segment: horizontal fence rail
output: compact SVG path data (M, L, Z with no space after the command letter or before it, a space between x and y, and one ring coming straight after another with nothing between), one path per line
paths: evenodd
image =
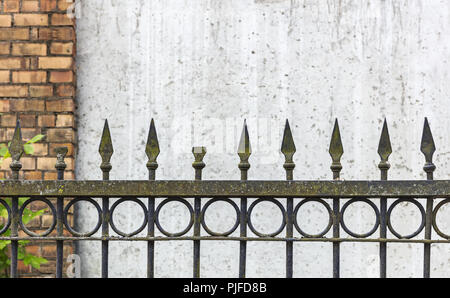
M379 198L380 196L397 198L398 197L420 197L437 196L442 198L450 196L450 180L443 180L423 181L419 180L403 181L326 181L266 181L262 180L256 181L216 181L212 180L196 181L181 180L159 181L137 181L130 180L100 181L20 181L5 180L0 182L0 196L32 196L55 197L61 196L70 197L80 196L99 197L120 197L127 196L144 197L151 196L158 197L173 196L192 197L199 196L206 197L222 196L238 198L244 195L248 197L318 197L329 198L336 197L349 198L356 197Z
M247 242L252 241L280 241L286 243L286 277L293 277L294 242L328 242L332 243L333 277L340 277L340 244L344 242L373 242L379 244L379 261L380 277L386 277L388 243L419 243L424 245L423 276L430 277L431 244L436 243L450 244L450 236L440 229L436 219L439 211L445 204L450 203L450 180L433 180L433 172L436 168L432 161L435 148L428 122L425 118L421 149L426 161L424 168L428 180L387 181L389 166L388 158L392 151L386 120L384 123L378 150L381 160L379 164L380 180L372 181L340 181L341 158L344 153L337 119L334 127L329 151L332 159L331 169L334 181L294 181L293 172L295 165L292 158L296 150L288 121L285 128L281 150L285 157L286 181L248 181L251 150L249 134L245 122L238 150L241 181L202 181L202 169L206 166L203 160L207 149L203 147L193 147L195 180L189 181L166 180L157 182L155 173L158 167L157 158L160 152L154 121L151 122L146 149L149 178L144 181L129 181L109 180L109 173L112 168L110 161L113 151L111 136L106 120L99 150L102 160L100 167L104 179L100 181L64 181L65 157L68 148L56 148L58 181L19 181L20 157L24 153L19 121L8 149L12 158L10 167L12 171L11 180L0 181L0 203L9 215L0 228L0 240L11 240L11 277L18 277L18 241L24 240L41 241L55 241L57 248L56 277L63 277L63 241L101 241L102 277L108 277L109 260L109 241L147 241L147 277L154 277L155 241L167 241L188 240L193 242L193 277L200 277L200 253L202 241L226 240L239 242L239 277L246 278L247 260ZM391 217L394 208L403 202L414 205L420 212L420 225L416 231L408 235L402 235L392 226ZM347 226L345 213L349 206L358 202L367 204L375 213L375 221L371 230L361 234L354 232ZM319 234L306 233L298 220L300 210L306 203L317 203L324 207L328 216L327 224ZM41 233L36 233L27 228L22 219L26 207L37 201L47 204L52 214L50 227ZM217 202L228 203L234 210L234 224L228 231L220 232L213 231L205 222L205 214ZM68 222L69 211L78 201L92 204L97 214L96 225L91 231L79 232ZM114 214L120 204L131 201L143 210L143 221L135 231L125 232L115 225ZM168 232L163 225L160 216L162 208L172 202L183 204L189 212L189 223L182 231ZM281 211L282 219L269 234L255 228L253 214L257 205L264 202L273 204ZM26 197L25 202L19 208L18 198ZM438 239L432 239L432 233L436 234ZM424 208L420 200L426 201ZM156 237L156 232L163 234ZM340 235L345 231L346 237Z

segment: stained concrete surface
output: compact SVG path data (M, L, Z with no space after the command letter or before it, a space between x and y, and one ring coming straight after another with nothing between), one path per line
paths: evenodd
M328 179L332 177L328 147L335 117L339 118L344 147L342 179L379 179L377 147L383 121L387 116L393 149L389 179L426 179L423 170L424 159L419 149L424 117L428 117L437 147L435 179L450 179L450 78L448 61L450 57L450 2L433 0L426 1L396 0L375 1L333 0L195 0L164 0L138 1L90 0L77 3L78 130L79 140L76 169L77 179L101 179L100 157L97 153L104 119L108 119L114 145L111 179L147 179L145 145L151 118L155 119L161 151L158 161L157 179L193 179L191 146L207 146L203 179L239 179L237 148L244 118L247 119L253 151L249 179L285 179L282 156L279 151L285 118L289 118L297 149L295 179ZM332 273L332 252L330 243L296 243L294 249L294 277L330 277ZM201 276L236 277L238 270L238 242L208 242L201 245ZM158 277L190 277L192 273L192 242L157 243L155 272ZM248 244L248 277L282 277L285 273L284 243L256 243ZM146 243L111 242L109 276L122 277L145 276ZM341 275L362 277L378 275L378 244L344 243L341 250ZM422 276L423 244L388 244L388 276L403 277ZM83 276L100 276L100 243L84 242L80 244ZM361 203L347 210L349 225L359 232L369 231L374 221L373 212ZM450 245L432 245L432 276L450 277ZM306 205L299 220L308 232L319 232L326 224L325 210L318 205ZM419 223L417 210L411 205L401 205L394 213L394 226L404 233L412 232ZM278 227L281 216L275 206L265 204L256 209L254 223L268 233ZM128 202L118 209L115 217L116 225L129 232L140 224L142 211ZM181 230L188 220L184 207L173 204L164 209L162 223L171 231ZM214 227L233 225L233 211L224 203L208 210L207 222ZM82 205L78 222L80 229L85 230L94 224L95 218L92 206ZM440 215L442 230L450 231L449 206Z

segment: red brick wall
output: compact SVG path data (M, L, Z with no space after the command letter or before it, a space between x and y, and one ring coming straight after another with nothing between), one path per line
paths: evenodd
M74 179L74 150L76 143L76 128L74 119L76 78L75 67L75 21L67 16L66 11L71 4L69 0L1 0L0 12L0 143L6 143L11 140L17 117L21 120L23 140L27 140L38 134L43 134L47 137L35 145L35 153L31 156L23 156L21 160L22 164L21 178L37 180L43 179L50 180L56 179L54 147L66 146L70 149L65 159L67 164L65 179ZM28 246L28 250L47 258L50 262L37 270L20 264L20 271L27 276L54 276L55 266L55 244L46 242ZM49 214L33 220L32 227L36 230L47 229ZM9 166L10 160L6 160L0 167L0 179L8 178L10 174ZM67 242L66 255L72 251L72 244Z

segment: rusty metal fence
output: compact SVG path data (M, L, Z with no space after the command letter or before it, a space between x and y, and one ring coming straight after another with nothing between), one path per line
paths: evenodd
M58 181L19 181L23 145L19 121L16 127L13 139L10 144L12 180L0 181L0 202L8 211L8 219L0 231L0 240L11 240L11 277L18 277L18 240L55 241L57 248L56 277L61 278L63 274L63 241L101 240L102 277L108 277L108 250L110 241L147 241L147 277L154 278L155 241L191 240L193 244L193 277L200 277L200 251L202 241L228 240L240 242L239 261L239 278L246 277L247 242L252 241L280 241L286 244L286 277L293 278L293 242L332 242L333 277L338 278L340 274L340 243L345 242L379 242L379 259L380 277L386 277L387 243L422 243L424 248L423 267L423 277L430 277L431 243L450 243L450 236L439 229L436 218L441 207L450 202L450 180L433 181L433 172L436 168L432 161L435 146L427 119L425 119L421 145L421 150L425 157L424 170L428 179L421 181L387 181L390 166L388 160L392 150L386 120L383 126L378 150L381 160L378 166L381 173L380 181L340 181L340 175L343 150L337 119L332 134L329 152L332 159L333 181L297 181L293 179L294 162L293 157L296 150L288 120L285 127L281 150L285 158L286 181L249 181L247 174L250 167L249 159L251 152L249 135L245 122L238 150L241 181L202 181L203 158L206 152L204 147L193 147L195 176L195 181L155 181L155 173L158 167L157 158L160 152L155 126L152 119L145 151L148 157L147 167L149 172L149 179L144 181L109 181L109 173L112 167L110 161L113 149L109 128L106 120L99 150L102 160L103 181L64 181L65 157L68 148L58 148L56 168L58 172ZM25 207L34 201L41 201L47 204L53 214L53 223L43 234L37 234L27 229L21 218ZM348 228L345 221L345 210L354 202L364 202L372 208L377 218L372 229L365 234L358 234ZM421 224L415 232L409 235L402 235L395 230L391 222L391 215L395 207L402 202L409 202L417 207L421 215ZM298 217L299 211L308 201L323 205L328 214L328 223L323 231L314 235L306 233L299 224ZM219 201L230 204L237 215L232 229L220 233L212 230L205 224L205 213L212 204ZM257 230L252 221L252 211L260 202L271 202L280 209L283 219L278 229L271 233L263 233ZM85 233L77 232L67 219L70 207L82 200L94 206L99 216L94 230ZM142 208L144 219L141 226L131 233L126 233L117 228L114 221L114 212L120 203L131 201ZM184 230L174 233L168 231L162 226L159 216L162 207L171 202L179 202L188 209L190 216L189 224ZM18 197L30 197L19 209ZM165 236L154 236L156 228ZM423 240L416 238L425 229ZM432 239L433 229L440 239ZM427 200L424 208L418 198ZM3 235L10 227L11 232L9 237ZM239 236L230 236L234 231L240 231ZM102 206L92 198L101 198ZM55 207L49 198L57 199ZM11 198L11 206L6 202L6 197ZM156 206L156 198L162 198L161 202ZM300 237L294 237L294 229L299 233ZM119 198L111 205L110 198ZM70 236L65 236L64 228L69 231ZM194 204L189 203L188 198L194 198ZM146 236L136 236L146 230ZM255 236L246 235L249 229ZM240 207L232 199L240 200ZM248 199L256 199L249 206ZM101 236L94 236L101 228ZM119 236L111 236L111 229ZM343 230L348 237L340 237ZM24 236L18 236L21 228ZM388 230L394 236L388 238ZM331 237L325 237L330 231ZM146 202L139 198L146 198Z

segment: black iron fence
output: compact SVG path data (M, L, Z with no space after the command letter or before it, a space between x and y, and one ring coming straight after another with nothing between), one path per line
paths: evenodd
M387 181L389 166L388 159L392 151L386 120L384 123L378 149L381 160L378 166L381 172L381 179L377 181L340 181L340 175L343 150L337 119L333 130L329 152L332 158L333 181L293 181L294 162L293 157L296 150L288 121L285 128L281 149L285 157L286 181L247 181L247 173L250 167L249 159L251 152L249 135L245 122L238 150L241 181L202 181L203 158L207 150L203 147L193 147L195 176L195 181L155 181L155 173L158 167L157 158L160 151L155 126L152 119L145 152L148 158L149 181L109 181L109 173L112 167L110 161L113 149L109 128L106 120L99 150L102 160L103 181L62 181L65 167L64 158L68 148L58 148L56 168L58 172L58 181L19 181L19 172L21 168L20 157L24 153L19 122L15 130L13 139L10 144L12 179L0 182L0 202L8 211L8 219L0 232L0 240L11 240L11 277L18 277L18 240L55 241L57 248L56 277L63 277L63 242L71 240L96 240L102 242L102 277L108 277L108 250L110 241L147 241L147 277L154 277L155 241L189 240L193 242L193 277L200 277L200 251L202 241L228 240L240 242L239 261L239 277L246 277L247 242L252 241L280 241L286 244L286 277L293 277L293 242L332 242L333 276L340 277L340 243L345 242L379 242L380 277L386 277L387 243L420 243L424 245L423 276L430 277L431 243L450 243L450 236L439 229L436 218L441 207L450 202L450 180L433 181L435 166L431 161L436 147L426 118L420 147L426 161L424 168L428 180L420 181ZM40 235L27 229L21 218L25 207L34 201L42 201L48 205L53 215L51 227ZM365 202L372 208L377 218L372 229L364 234L355 233L346 226L345 215L346 209L355 202ZM299 224L298 217L300 207L309 202L315 202L324 206L328 213L328 223L323 231L314 235L306 233ZM391 215L395 207L402 202L409 202L417 207L421 215L421 223L417 230L409 235L402 235L391 225ZM257 230L252 221L252 210L261 202L271 202L280 209L283 219L278 229L271 233L263 233ZM221 233L211 230L205 222L205 213L212 204L219 201L226 202L232 206L236 214L235 222L231 229ZM81 200L92 204L98 212L97 224L93 230L83 233L76 231L67 219L70 207ZM144 219L141 226L131 233L122 232L114 223L114 212L119 204L129 201L134 202L142 208ZM184 230L174 233L168 231L162 226L159 216L162 207L171 202L178 202L185 205L190 215L189 223ZM19 210L18 197L30 197ZM156 228L165 236L154 236ZM10 207L5 201L6 197L12 198ZM19 237L19 228L28 236ZM416 238L425 229L423 240ZM111 206L109 198L119 198ZM425 209L418 199L426 199ZM69 231L71 236L64 236L64 227ZM432 239L433 229L440 239ZM155 202L158 197L164 199L156 206ZM92 198L101 198L101 206ZM10 236L1 236L10 228ZM239 228L239 236L230 236ZM110 228L114 231L118 236L110 236ZM348 236L344 238L339 234L343 230ZM49 198L57 198L55 206ZM302 236L294 237L294 229ZM101 237L94 236L101 228ZM194 204L189 203L188 198L194 198ZM146 236L136 236L146 230ZM255 236L246 235L249 229ZM256 199L249 206L248 199ZM325 237L331 229L332 237ZM240 201L239 207L232 198ZM388 231L394 236L389 238ZM146 198L146 205L142 198Z

